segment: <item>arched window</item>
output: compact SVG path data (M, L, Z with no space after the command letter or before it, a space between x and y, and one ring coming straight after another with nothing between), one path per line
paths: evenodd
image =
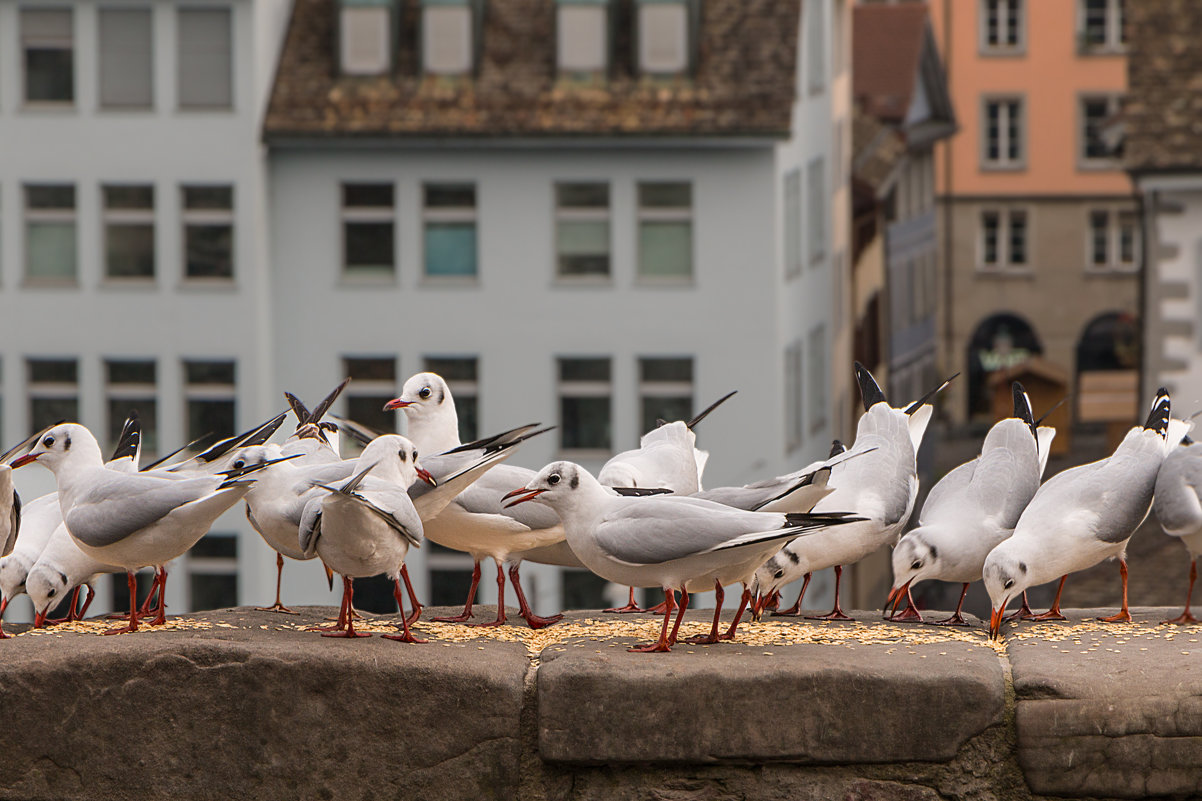
M990 372L1018 364L1033 356L1042 355L1043 349L1032 327L1021 317L1008 313L998 313L987 318L977 325L968 345L967 368L969 386L968 407L969 417L992 414L991 408L992 400L987 378Z
M1076 369L1078 373L1092 371L1134 370L1138 368L1138 333L1136 317L1128 313L1108 312L1096 317L1087 324L1076 346Z

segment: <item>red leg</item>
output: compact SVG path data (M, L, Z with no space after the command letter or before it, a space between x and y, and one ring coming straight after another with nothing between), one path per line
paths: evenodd
M1035 616L1029 605L1026 591L1023 591L1021 598L1022 598L1020 608L1014 613L1002 619L1006 621L1017 620L1029 620Z
M127 574L127 579L130 596L130 607L129 622L127 626L108 630L103 633L107 635L134 632L138 630L137 584L135 575L131 570Z
M318 625L311 626L306 628L307 631L340 631L345 629L349 618L347 613L349 604L348 597L344 587L344 592L341 599L339 612L337 618L334 618L335 622L328 626Z
M353 617L350 613L353 603L353 582L351 578L344 576L344 599L343 606L346 611L346 623L345 628L322 632L321 637L349 638L370 637L370 632L355 632L353 625Z
M680 589L681 598L678 604L678 613L669 638L669 645L676 645L678 632L685 612L688 606L689 596L686 588L682 586Z
M427 640L415 637L410 631L409 624L404 612L403 598L399 578L394 584L394 596L398 606L399 616L402 629L402 634L398 635L392 635L386 634L381 636L386 639L415 644L426 643ZM408 585L407 579L402 571L402 577L406 579L406 584ZM418 613L420 613L420 607L417 607Z
M1030 615L1023 619L1042 621L1052 620L1055 621L1063 621L1067 618L1060 612L1060 599L1067 576L1067 574L1060 579L1060 580L1053 604L1047 612L1036 615Z
M666 609L659 639L656 643L629 647L628 651L645 653L670 651L670 647L668 635L669 624L675 605L672 591L665 589L665 603Z
M549 617L542 617L535 614L528 603L521 585L519 573L520 562L512 565L509 572L511 582L516 592L519 603L519 613L527 622L531 629L541 629L551 625L563 619L563 615L559 614Z
M477 590L481 577L481 572L480 561L476 560L474 564L471 583L466 603L463 611L460 615L449 617L438 617L432 618L433 621L455 623L463 623L473 617L472 610Z
M834 596L834 606L831 612L821 616L806 617L807 619L836 620L850 621L852 618L846 615L841 608L840 601L840 586L841 582L842 566L835 566L836 584Z
M803 600L812 577L812 573L806 573L804 576L803 585L796 602L793 606L788 609L783 611L775 610L771 612L771 616L795 616L800 614ZM779 593L775 593L779 597Z
M87 590L87 594L84 603L77 616L76 620L83 620L94 598L95 594L94 588L89 584L84 584Z
M409 576L406 565L402 564L400 576L404 583L413 611L411 615L406 619L406 625L411 625L418 620L423 609L422 605L418 600ZM404 609L400 605L398 600L398 609Z
M715 611L710 632L708 636L702 635L686 638L684 642L692 644L713 644L719 642L720 638L718 632L722 608L724 600L724 590L719 581L715 580Z
M635 587L630 587L628 604L623 607L603 609L602 612L609 613L621 614L632 613L638 613L652 610L644 610L637 605L634 594L635 592Z
M4 639L11 638L12 635L9 635L4 632L2 626L2 620L4 612L6 609L9 602L9 598L0 599L0 639Z
M1122 605L1120 611L1114 615L1109 617L1099 617L1098 619L1104 622L1131 622L1131 618L1128 606L1128 571L1126 562L1124 557L1121 557L1119 561L1121 581L1122 583Z
M718 638L721 640L734 640L737 627L751 599L751 594L748 586L744 584L740 605L728 630Z
M74 616L79 593L79 588L77 585L71 592L71 596L67 613L64 617L53 619L42 618L40 626L37 618L35 618L35 628L44 628L48 625L55 625L72 622L75 620Z
M273 605L266 607L256 607L256 611L270 611L288 614L299 614L288 608L282 604L281 598L282 571L284 564L284 557L277 551L277 582L275 598Z
M163 625L166 621L165 587L167 578L167 572L165 566L156 566L156 577L159 593L158 607L156 616L148 624L154 626Z
M503 565L500 561L496 562L497 572L498 599L497 604L497 616L495 620L490 622L475 624L469 624L478 627L498 627L504 625L507 620L505 608L505 577Z
M1182 624L1195 623L1200 622L1190 613L1190 604L1193 588L1197 575L1196 558L1191 563L1189 586L1184 612L1178 617L1168 620L1162 621L1163 624Z
M961 609L970 585L969 582L964 582L961 594L955 612L949 617L945 619L931 622L932 625L949 626L966 626L970 624L962 617Z
M921 623L924 622L913 601L911 593L912 580L904 584L904 596L907 602L907 606L901 613L892 615L890 620L899 621L916 620ZM900 603L901 598L899 593L898 603Z

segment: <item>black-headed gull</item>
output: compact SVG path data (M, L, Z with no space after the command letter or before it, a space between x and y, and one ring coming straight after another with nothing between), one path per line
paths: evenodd
M1195 623L1199 621L1190 613L1190 602L1197 573L1196 561L1202 550L1202 443L1188 441L1170 452L1161 467L1156 480L1153 509L1166 534L1179 538L1189 554L1191 562L1187 595L1184 611L1180 616L1163 622L1176 624Z
M417 448L407 439L398 435L386 435L372 440L356 460L352 476L336 485L316 484L322 495L310 499L304 508L298 534L298 544L303 554L310 557L317 554L327 566L343 577L344 590L338 625L322 634L331 637L362 637L370 634L354 631L351 609L353 601L353 579L383 574L393 579L403 633L384 637L409 642L421 642L409 632L400 590L400 571L410 546L420 546L423 535L422 521L408 493L408 487L419 478L434 484L429 473L419 465Z
M758 571L753 581L753 616L758 617L778 589L796 579L826 567L834 567L836 576L834 609L822 619L847 620L839 601L842 566L854 563L886 545L893 544L910 517L917 494L916 454L933 411L929 401L950 379L904 409L892 407L870 373L857 361L854 366L865 410L858 422L855 441L848 453L856 456L835 466L828 483L836 490L815 505L814 512L851 512L862 521L802 538L787 545ZM799 614L805 587L793 608L779 614Z
M970 583L981 579L983 563L991 550L1012 534L1020 515L1037 491L1055 431L1050 427L1036 428L1028 395L1020 383L1012 384L1014 415L995 423L986 435L979 456L947 473L931 490L920 513L918 526L903 536L891 554L894 579L887 604L897 605L908 596L913 585L927 579L963 583L962 591L954 614L937 625L967 625L960 611ZM912 614L919 621L923 620L915 609Z
M780 544L807 531L845 522L839 515L789 515L738 510L715 502L667 494L647 497L624 497L601 485L588 471L572 462L559 461L546 466L527 484L506 494L513 505L535 500L552 508L562 520L568 544L591 571L610 581L631 586L662 588L665 596L665 614L658 642L629 649L644 652L671 650L688 604L688 588L749 579L756 566L778 549ZM676 605L673 592L681 592L680 611L669 635L669 622Z
M83 552L70 535L65 524L60 523L55 529L45 547L30 570L26 582L26 590L33 604L35 615L35 628L45 625L47 614L70 593L77 593L80 586L88 588L88 594L81 609L75 610L77 598L73 596L68 620L83 619L95 595L90 583L100 574L125 572L123 568L99 562ZM166 615L160 598L160 614Z
M13 462L14 468L37 461L55 474L64 523L82 551L98 561L125 568L131 597L130 624L111 633L137 631L136 586L134 571L145 566L163 565L186 551L207 532L213 521L241 498L249 488L252 480L224 475L177 479L145 474L125 474L106 469L95 437L82 425L67 422L48 429L31 451Z
M1113 454L1105 459L1065 470L1043 483L1019 518L1013 535L996 546L986 558L983 569L985 585L992 602L990 636L997 638L1006 606L1026 588L1061 578L1052 612L1058 613L1060 595L1067 575L1111 558L1118 558L1122 583L1122 607L1116 615L1102 620L1128 622L1126 544L1150 511L1158 472L1166 456L1188 432L1190 423L1170 419L1170 400L1167 390L1160 388L1144 425L1131 428Z

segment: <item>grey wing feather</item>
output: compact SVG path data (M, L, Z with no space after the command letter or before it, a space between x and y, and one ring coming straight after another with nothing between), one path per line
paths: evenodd
M112 477L93 486L65 515L66 526L75 538L92 547L106 547L160 520L178 508L209 495L215 489L212 478L175 480L139 475L125 475L113 473Z
M924 503L919 518L920 525L930 523L933 515L937 515L941 505L947 502L952 497L966 490L971 481L979 459L974 459L955 468L944 476L933 486Z
M1192 533L1202 528L1202 443L1174 450L1165 460L1159 472L1155 489L1154 508L1158 519L1166 532L1178 536Z
M658 564L713 550L739 536L765 529L765 519L760 514L741 511L703 503L686 503L692 499L680 498L670 503L664 498L646 498L633 501L617 512L608 514L595 531L596 544L614 558L630 564Z
M361 504L409 541L414 547L419 547L424 534L422 522L407 492L399 487L390 486L380 481L374 481L369 484L362 493L355 493L348 496L353 500Z
M548 529L561 524L558 515L550 508L538 503L524 503L508 508L504 507L503 496L509 492L524 486L535 476L535 472L508 465L500 465L489 471L459 495L456 500L466 511L481 514L502 514L534 530Z
M298 543L306 558L311 558L316 555L317 545L321 535L322 498L312 498L305 506L302 512L300 524L298 528Z

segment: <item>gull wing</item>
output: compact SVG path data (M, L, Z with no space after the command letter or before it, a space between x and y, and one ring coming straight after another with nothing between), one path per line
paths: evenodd
M128 475L106 470L99 480L74 502L64 519L71 534L86 545L97 548L111 545L161 520L179 508L210 495L217 487L217 482L208 477L174 480L139 474Z

